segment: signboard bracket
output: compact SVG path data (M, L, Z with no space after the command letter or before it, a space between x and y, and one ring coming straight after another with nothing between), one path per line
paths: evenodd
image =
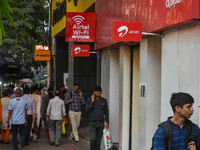
M162 34L150 33L146 32L142 32L142 35L153 36L157 36L163 38L164 35Z

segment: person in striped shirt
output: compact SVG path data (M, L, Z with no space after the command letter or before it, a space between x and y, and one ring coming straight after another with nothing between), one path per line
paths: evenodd
M187 132L188 132L186 120L192 116L194 110L193 107L194 100L192 96L191 95L187 93L180 92L178 93L173 93L171 97L170 104L174 113L174 115L173 116L168 118L167 122L168 122L172 130L172 138L170 150L200 150L200 131L199 127L195 124L193 122L192 127L192 133L193 137L191 141L187 141L186 139ZM155 133L154 138L153 146L153 150L165 150L165 133L164 129L160 126L159 126Z

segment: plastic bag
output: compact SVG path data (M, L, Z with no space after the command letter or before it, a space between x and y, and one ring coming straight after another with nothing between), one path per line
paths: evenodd
M110 131L109 129L104 129L103 132L103 136L104 140L105 150L113 149L112 148L113 145L111 136Z
M62 134L66 134L65 123L65 121L63 121L62 126Z

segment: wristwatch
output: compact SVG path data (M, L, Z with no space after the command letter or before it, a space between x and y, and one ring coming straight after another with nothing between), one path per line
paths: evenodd
M9 123L9 121L6 122Z

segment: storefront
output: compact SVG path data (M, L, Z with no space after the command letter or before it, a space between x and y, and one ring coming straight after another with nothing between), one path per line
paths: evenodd
M66 13L69 12L94 12L95 9L94 0L79 1L69 0L54 0L52 3L52 24L51 28L52 42L52 55L53 59L52 60L53 66L51 72L52 72L52 76L50 80L54 83L55 87L55 88L59 88L62 84L65 84L67 89L68 87L70 91L71 90L74 83L78 83L80 84L83 91L88 96L96 84L96 54L91 54L90 57L73 57L72 54L72 45L81 44L85 45L86 44L90 45L91 50L93 50L94 44L92 43L84 43L70 42L66 41L66 30L68 30L66 27ZM68 85L66 85L66 77L68 78L67 80Z
M146 150L150 149L152 142L152 138L159 122L166 120L168 116L172 115L172 111L169 102L172 93L181 91L190 93L196 99L194 106L195 110L192 119L195 123L199 123L199 111L198 109L200 93L199 85L200 59L199 49L200 45L200 28L199 24L200 20L200 2L197 0L184 1L180 0L174 1L165 0L159 1L136 1L128 0L109 1L109 3L105 0L96 0L96 7L97 25L95 49L101 51L101 83L104 92L104 96L108 99L110 108L110 127L112 134L114 143L119 143L119 150ZM141 42L120 42L112 40L113 22L117 21L126 22L142 22L143 37Z

